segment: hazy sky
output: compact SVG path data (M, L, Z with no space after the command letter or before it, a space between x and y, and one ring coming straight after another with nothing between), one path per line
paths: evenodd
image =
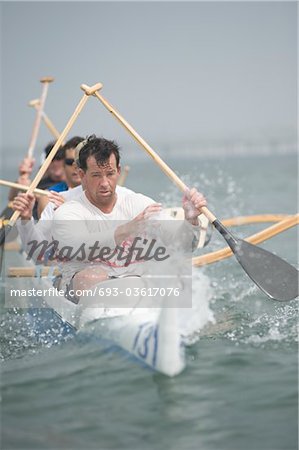
M39 96L41 91L40 78L47 75L55 76L55 81L50 87L45 111L61 131L82 95L79 87L81 83L93 84L100 81L105 85L101 92L150 143L179 143L185 141L195 142L201 139L263 138L296 136L297 75L297 3L285 2L19 2L1 2L1 41L2 147L7 148L28 147L34 115L33 110L26 106L28 101ZM97 100L91 98L70 135L95 133L128 142L126 134ZM43 127L38 143L42 147L51 137Z

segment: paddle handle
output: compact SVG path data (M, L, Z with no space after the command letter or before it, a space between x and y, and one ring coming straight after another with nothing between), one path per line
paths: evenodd
M102 89L103 86L102 83L96 83L96 84L90 87L89 86L85 84L81 84L80 88L84 91L86 95L90 96L91 95L95 95L97 91Z
M28 158L32 158L33 154L36 144L38 133L40 127L42 111L43 111L48 91L48 87L50 82L51 82L55 79L51 77L45 77L40 80L43 85L41 97L34 123L31 136L28 150L27 155Z
M49 83L54 81L54 78L52 77L42 77L40 80L41 83Z
M120 114L103 96L96 91L93 95L97 97L99 100L106 108L121 124L144 150L146 151L160 168L178 187L182 192L186 192L188 188L185 184L175 173L160 157L135 130ZM202 213L206 216L211 223L215 222L217 219L215 215L206 207L201 208ZM89 92L90 88L86 85L81 85L81 88Z

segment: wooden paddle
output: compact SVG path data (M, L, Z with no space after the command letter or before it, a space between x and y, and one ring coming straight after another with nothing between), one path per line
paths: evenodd
M0 179L0 185L11 187L15 188L19 190L27 191L29 190L29 186L23 185L18 183L12 182L6 180ZM33 192L34 194L39 195L47 196L49 195L49 191L44 190L36 188Z
M38 133L40 127L42 115L48 91L49 83L53 82L55 78L51 77L45 77L40 80L43 86L42 91L42 92L38 108L37 107L37 112L33 127L29 146L28 150L27 155L28 158L32 158L33 154L36 144Z
M41 118L47 95L49 83L54 81L54 77L45 77L40 80L42 84L42 89L41 98L39 101L39 106L36 108L37 110L36 116L33 125L30 141L27 153L27 158L32 158L36 144L39 128L40 128ZM7 220L13 215L13 211L9 204L8 204L0 214L1 220Z
M269 239L282 232L290 228L299 224L299 214L292 216L288 216L274 225L271 226L254 234L247 238L244 240L253 244L257 244ZM233 253L228 246L219 250L209 253L198 256L192 258L192 262L193 266L200 266L209 264L223 260L233 255Z
M234 254L237 260L247 274L258 287L267 295L272 299L282 301L292 300L298 296L298 272L295 268L285 261L272 253L234 236L207 207L203 207L201 210L226 241ZM183 182L174 172L119 113L118 113L106 99L96 91L91 94L91 88L83 83L80 88L88 94L94 95L121 124L152 158L161 169L178 187L184 194L188 188Z
M28 190L27 193L32 193L37 186L40 181L48 168L51 162L62 143L65 138L74 124L86 103L90 95L93 95L97 90L101 89L102 85L100 82L89 88L89 93L85 92L72 115L58 139L37 173ZM0 246L5 242L5 237L9 232L13 226L20 215L20 211L15 211L6 227L1 228L0 233Z
M46 111L42 111L41 116L44 122L48 129L55 138L56 139L58 139L60 135L59 131L57 129L53 123L49 118L45 112ZM31 100L28 104L28 106L33 107L36 109L34 110L38 110L40 103L40 99L33 99L35 100ZM62 142L62 145L64 145L64 142Z

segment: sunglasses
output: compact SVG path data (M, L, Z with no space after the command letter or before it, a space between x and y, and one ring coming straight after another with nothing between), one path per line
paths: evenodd
M72 158L66 158L64 161L66 165L70 166L74 164L75 160Z

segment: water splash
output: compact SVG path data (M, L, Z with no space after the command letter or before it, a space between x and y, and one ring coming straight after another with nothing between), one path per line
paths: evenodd
M9 309L2 315L0 324L1 332L1 352L0 357L2 360L19 358L29 354L35 354L45 347L49 348L60 343L73 336L73 331L55 315L51 310L46 309L24 310L13 309Z
M209 278L201 272L197 270L193 270L192 279L192 308L180 309L179 312L179 317L180 331L185 343L189 345L197 341L200 337L201 330L209 323L215 323L215 320L213 312L210 307L210 302L213 295L213 290Z
M245 338L244 342L251 344L258 345L266 343L274 343L283 342L287 344L298 343L297 321L298 313L298 303L294 301L287 305L275 307L274 314L265 313L257 317L253 322L249 323L248 327L251 334L249 337Z

